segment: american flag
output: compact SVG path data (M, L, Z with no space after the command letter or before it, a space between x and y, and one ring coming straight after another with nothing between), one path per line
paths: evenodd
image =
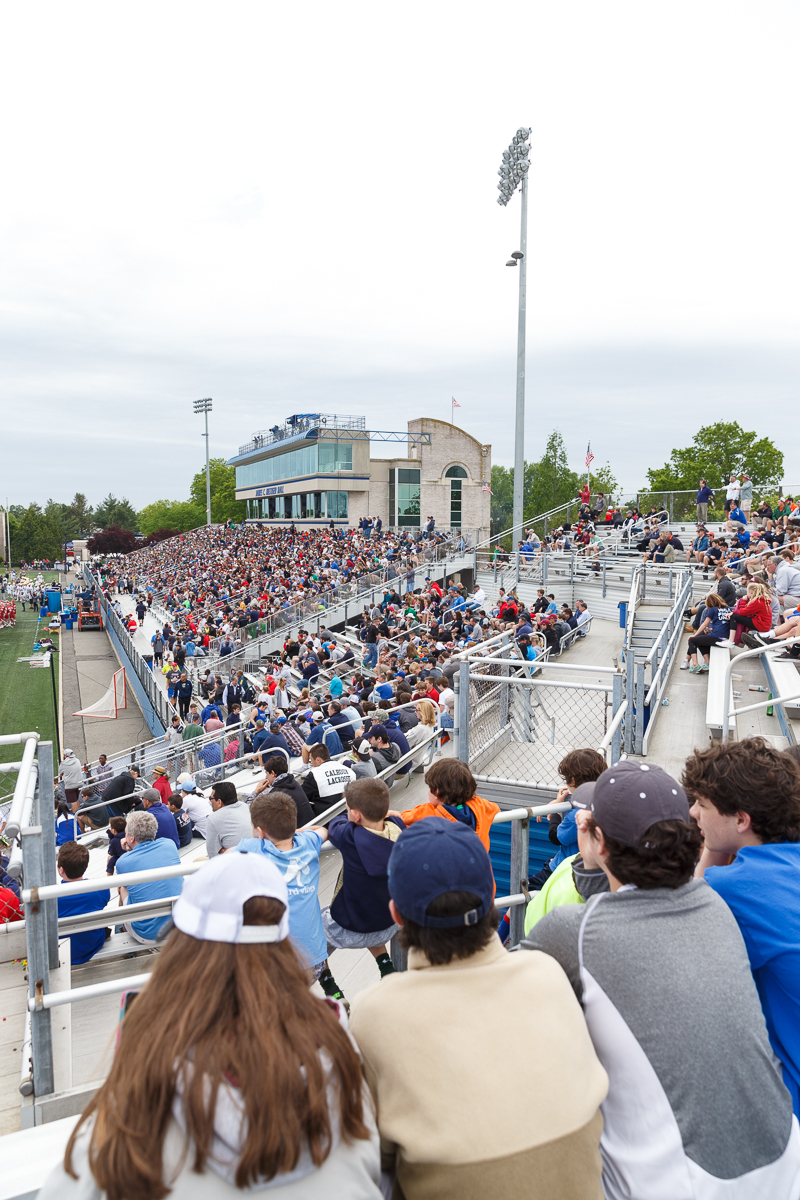
M456 398L451 398L452 406L455 407L461 407L461 405L454 399Z
M482 484L482 491L487 492L491 495L494 495L489 485L484 481Z
M590 445L589 443L587 446L587 452L585 462L585 466L589 469L590 465L594 458L594 456L591 452Z

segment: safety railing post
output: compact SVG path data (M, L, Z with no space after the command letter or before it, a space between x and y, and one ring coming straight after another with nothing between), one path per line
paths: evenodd
M612 718L616 715L623 700L623 677L620 672L613 677L612 686ZM611 746L611 759L612 763L618 762L621 754L622 738L622 727L618 725L612 737ZM624 717L622 722L627 724Z
M602 595L604 599L606 596L606 576L607 564L604 558L602 565Z
M645 691L645 663L637 663L636 680L636 711L635 734L635 745L634 749L636 754L642 754L644 733L645 717L644 703Z
M42 999L49 990L49 961L46 904L34 896L26 906L25 914L28 968L29 997L40 1005L31 1012L31 1049L34 1091L36 1097L54 1093L54 1068L50 1011L41 1006ZM43 831L40 823L23 829L21 835L25 889L44 887Z
M38 769L38 781L31 821L31 825L42 825L44 831L42 843L43 879L44 884L55 884L57 880L57 865L54 829L50 834L51 826L47 819L51 812L54 789L54 772L53 747L51 742L40 742L37 749ZM50 969L55 969L59 962L58 950L57 903L48 900L44 905L47 930L47 941L48 961Z
M465 763L469 763L469 663L465 661L460 661L458 674L459 688L457 699L459 731L458 742L458 758Z
M525 819L511 821L510 890L510 894L514 895L527 890L529 873L529 820ZM518 945L524 934L525 905L514 905L509 910L509 948Z
M628 707L624 722L624 739L625 751L629 754L633 753L635 741L635 724L636 720L635 707L635 658L633 646L626 651L626 694L628 701Z

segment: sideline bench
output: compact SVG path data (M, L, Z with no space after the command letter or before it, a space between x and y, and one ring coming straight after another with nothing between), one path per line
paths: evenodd
M710 648L710 669L708 675L708 682L706 706L706 726L712 738L718 738L722 736L724 689L724 683L726 668L730 660L730 648L713 644ZM735 717L733 713L733 687L732 680L729 684L729 731L735 731Z

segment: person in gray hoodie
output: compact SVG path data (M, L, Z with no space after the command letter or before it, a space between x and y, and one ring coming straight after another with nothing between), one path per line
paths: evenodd
M706 883L692 877L702 844L698 828L690 822L688 798L678 782L657 766L630 761L613 765L593 783L582 784L573 795L583 830L593 838L595 855L609 881L609 891L592 896L585 905L558 906L535 925L521 947L550 954L563 967L583 1008L596 1052L609 1077L608 1095L602 1106L604 1127L601 1142L605 1200L764 1200L794 1200L800 1193L800 1131L787 1089L778 1075L742 937L731 910Z

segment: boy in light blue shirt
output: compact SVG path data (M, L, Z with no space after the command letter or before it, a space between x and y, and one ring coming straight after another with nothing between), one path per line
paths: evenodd
M330 970L327 959L328 949L318 896L320 868L319 859L322 846L328 838L328 830L321 826L297 830L297 809L294 799L286 793L278 791L254 797L250 806L250 815L255 837L241 840L236 850L266 855L281 871L288 888L290 935L297 945L303 963L310 971L312 979L318 979L325 995L345 1004L344 997Z

